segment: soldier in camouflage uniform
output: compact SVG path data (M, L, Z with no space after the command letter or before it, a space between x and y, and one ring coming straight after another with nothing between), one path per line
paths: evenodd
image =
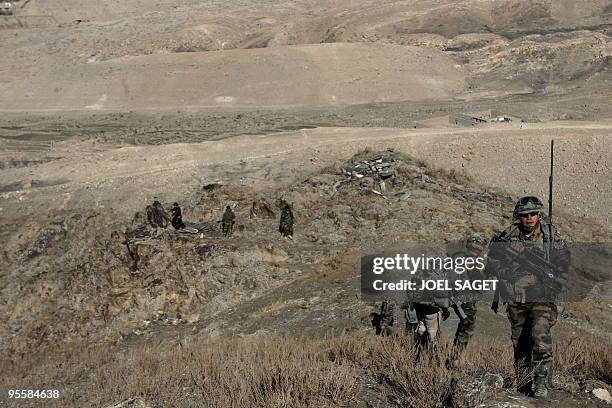
M176 202L175 202L170 210L171 215L172 213L172 218L171 223L175 229L179 230L180 229L185 228L185 224L183 223L182 216L182 212L180 207L178 203Z
M404 335L409 336L414 336L415 352L417 358L423 350L431 351L436 347L440 332L440 312L444 313L444 319L448 317L449 313L447 309L443 309L433 303L415 302L407 301L400 306L405 312L406 323L404 331ZM395 305L392 301L383 301L380 308L380 313L372 313L372 325L375 327L377 335L386 336L399 335L400 333L396 330Z
M449 308L449 301L445 293L439 294L432 293L427 296L411 291L407 291L408 299L402 305L406 319L405 334L414 336L415 356L419 357L423 351L427 351L430 355L436 347L440 336L440 328L441 320L446 320L450 315ZM428 279L441 278L438 276L434 276L432 271L421 271L418 277L414 276L415 280L419 286L421 280Z
M278 200L278 206L281 211L279 226L279 232L286 238L292 239L293 235L293 228L294 218L290 204L282 198Z
M441 315L443 320L446 320L450 314L447 308L442 308L435 303L413 302L412 306L416 314L417 324L412 324L407 321L407 326L408 330L413 330L417 357L420 355L423 350L433 351L437 345L440 334L440 325Z
M395 306L393 302L387 301L383 301L381 305L379 313L372 313L372 324L375 328L376 335L385 336L389 336L397 334L394 329L395 318L394 314Z
M235 223L235 215L232 209L231 210L231 206L227 205L222 217L222 229L224 236L231 236L233 232L233 226Z
M146 209L147 218L151 226L155 228L167 228L169 221L169 217L162 204L157 200L155 200L152 205L147 206Z
M503 288L502 299L507 305L507 312L511 327L511 337L514 349L514 362L518 377L533 372L533 377L521 384L519 379L519 390L539 399L547 399L552 378L553 358L553 350L551 328L556 324L558 315L556 304L545 296L540 297L534 296L527 297L526 293L544 290L543 285L536 280L524 276L517 280L512 277L505 277L503 272L508 272L512 261L504 258L498 249L490 249L488 266L503 283L507 278L509 285L499 285ZM549 261L562 276L567 273L570 261L570 254L562 240L557 236L554 226L541 220L545 210L542 201L536 197L522 197L516 204L513 214L515 222L493 238L492 242L506 242L510 245L532 243L542 246ZM539 298L543 301L532 301Z

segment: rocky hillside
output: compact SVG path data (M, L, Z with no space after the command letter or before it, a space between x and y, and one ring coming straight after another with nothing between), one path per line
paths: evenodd
M474 231L489 236L508 221L513 198L475 186L466 176L432 170L399 152L364 153L352 158L354 163L380 156L388 162L391 178L386 182L385 191L370 177L350 179L335 167L330 167L282 190L254 191L245 186L209 184L182 202L186 218L200 224L201 233L194 235L150 227L143 210L136 213L131 221L117 219L111 210L53 211L47 218L33 219L16 217L2 226L3 256L8 273L1 275L2 298L1 315L10 323L2 327L2 351L16 356L29 350L82 339L115 341L127 336L137 336L162 325L169 325L207 337L279 329L296 333L364 329L370 309L359 298L357 264L361 253L412 242L445 242L463 239ZM282 240L277 233L278 210L273 203L281 194L294 205L297 221L295 241ZM238 221L234 238L222 238L217 218L227 204L235 205ZM588 235L595 240L598 233L591 225L562 231L576 241ZM352 168L348 162L339 168Z

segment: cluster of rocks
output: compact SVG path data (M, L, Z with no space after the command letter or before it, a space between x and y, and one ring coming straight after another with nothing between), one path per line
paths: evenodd
M178 314L177 317L173 317L167 316L165 311L161 310L157 310L151 318L143 320L143 327L140 329L133 329L132 332L135 335L140 336L145 334L150 328L154 324L170 325L175 326L185 324L188 322Z
M336 182L330 195L331 199L339 189L355 181L359 181L363 189L363 194L373 193L382 196L388 189L387 183L392 182L397 175L393 167L397 160L394 156L378 156L370 159L357 161L348 166L340 168L339 173L345 176L345 179Z

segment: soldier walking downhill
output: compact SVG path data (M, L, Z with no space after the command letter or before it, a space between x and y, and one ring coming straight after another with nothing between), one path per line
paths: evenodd
M157 200L155 200L152 205L148 205L146 208L146 212L148 221L152 227L157 228L167 228L169 220L168 214L166 212L162 204Z
M517 373L519 390L538 399L547 399L552 378L553 362L553 349L551 329L557 322L558 313L554 298L547 293L548 289L539 278L529 275L521 274L517 261L518 257L508 258L506 248L524 247L536 249L543 252L547 260L561 279L567 274L570 261L570 254L563 241L559 239L554 226L543 221L544 205L539 198L532 196L522 197L516 204L513 214L515 222L493 238L487 266L500 280L500 291L497 295L507 304L507 312L511 327L511 335L514 351L514 362ZM525 381L519 380L525 373L530 375ZM497 313L497 303L492 308Z

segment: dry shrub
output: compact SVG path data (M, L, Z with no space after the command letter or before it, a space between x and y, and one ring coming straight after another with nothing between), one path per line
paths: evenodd
M574 337L563 342L556 344L555 351L557 381L563 386L573 389L580 388L582 383L589 380L593 380L600 381L608 385L612 385L612 346L597 339L584 337Z
M412 407L442 407L451 397L455 406L471 406L492 397L501 390L483 385L487 376L501 375L507 387L514 382L512 348L507 340L474 338L454 370L446 370L444 363L450 352L450 345L442 340L433 353L415 361L412 339L408 337L378 337L353 333L345 336L327 339L260 337L237 339L219 339L212 343L202 342L187 345L146 347L124 352L99 346L89 348L64 350L44 359L29 358L16 363L0 362L1 371L8 374L5 384L23 387L53 387L67 390L67 398L54 406L69 407L95 406L104 407L139 395L154 406L167 407L327 407L350 406L367 397L364 384L375 384L373 391L392 405ZM581 389L581 381L599 381L609 385L612 371L612 346L589 339L573 338L558 342L556 353L556 378L567 390ZM38 402L13 404L8 406L37 406ZM454 378L460 385L453 390L450 383Z
M356 377L349 368L329 363L312 342L302 347L295 343L276 338L272 339L232 340L206 345L202 344L185 347L168 352L152 349L136 354L131 361L123 362L113 367L112 374L118 382L129 375L131 384L123 392L125 398L139 393L147 400L164 402L163 406L190 406L206 400L207 406L222 407L251 406L296 407L328 406L346 401L352 395ZM111 381L109 389L100 391L101 396L112 394L116 381Z
M389 399L401 406L407 406L417 408L426 408L442 407L449 397L450 387L450 372L444 368L443 364L448 354L448 347L442 343L432 354L424 353L421 358L415 360L412 337L395 337L349 336L332 340L327 352L331 359L340 363L357 365L364 370L366 375L373 377L384 388L384 393L389 394Z
M426 166L425 174L435 179L441 179L449 181L455 183L459 185L475 185L474 180L464 171L460 171L453 169L447 170L442 168L438 168L430 166Z
M26 384L41 384L41 380L71 390L60 406L67 407L81 407L86 400L87 405L104 406L137 396L162 407L191 407L195 406L222 407L313 407L336 406L346 402L354 395L356 378L353 368L330 362L316 341L304 342L277 338L267 339L255 338L239 340L223 340L212 344L202 343L165 349L159 346L140 349L108 358L108 351L99 349L95 352L77 353L60 367L56 363L39 366L39 370L26 374ZM62 372L53 371L59 367Z
M513 351L509 341L495 338L487 338L486 340L475 338L470 342L469 346L461 356L460 367L463 374L471 374L483 371L490 373L501 375L506 382L511 382L514 378L513 355Z
M426 353L420 358L415 360L413 352L413 345L411 339L406 337L397 339L384 339L378 348L378 356L371 361L371 371L381 378L382 383L388 386L401 404L416 408L423 407L441 407L448 397L450 389L450 373L439 362L444 361L445 353L444 347L439 347L430 358Z

